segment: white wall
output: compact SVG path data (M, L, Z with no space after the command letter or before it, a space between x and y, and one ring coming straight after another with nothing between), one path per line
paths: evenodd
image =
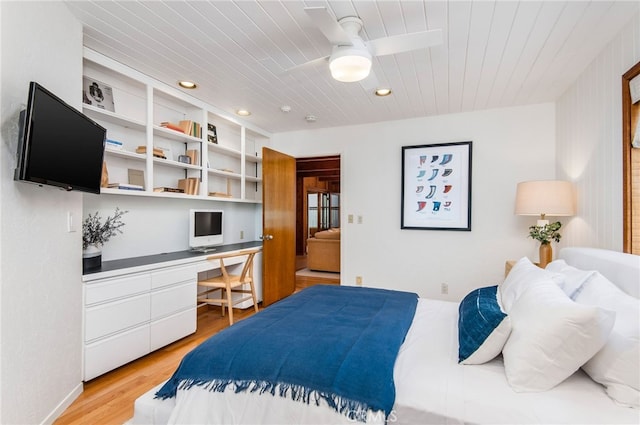
M1 328L0 351L0 391L2 395L0 423L13 424L52 422L57 415L81 390L81 233L66 233L67 211L79 218L82 213L82 195L12 181L16 163L17 115L26 102L29 81L36 80L72 105L79 107L82 76L82 28L61 2L4 2L0 4L1 16L1 116L0 131L2 142L0 149L0 211L2 256L0 262L0 318Z
M495 284L502 279L505 260L519 258L525 255L537 258L537 243L527 237L529 225L533 224L532 217L518 217L513 214L516 184L523 180L555 178L555 109L553 104L536 105L354 126L275 134L271 141L273 148L297 157L340 153L342 160L341 192L342 254L342 284L354 284L356 276L362 276L365 286L383 287L415 291L426 297L460 300L471 288ZM400 230L401 176L401 146L473 140L472 232L451 231ZM347 214L362 215L364 224L347 224ZM440 283L449 283L449 296L440 294Z
M124 225L122 234L118 234L103 246L102 261L185 250L189 248L188 240L189 218L188 213L190 208L215 209L224 210L224 243L229 244L257 240L261 232L257 226L256 216L260 218L261 204L209 201L198 201L179 199L164 199L130 196L85 194L83 206L85 217L98 211L100 216L105 218L114 214L115 207L128 211L123 217ZM244 231L244 239L240 239L240 231Z
M578 214L569 224L564 234L565 244L595 247L620 251L623 247L622 214L622 122L621 76L640 59L640 12L630 22L607 46L557 102L557 143L558 177L574 181L578 192Z

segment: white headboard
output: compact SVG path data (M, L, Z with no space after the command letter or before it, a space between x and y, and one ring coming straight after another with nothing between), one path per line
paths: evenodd
M640 298L640 256L602 249L574 247L569 247L560 249L559 258L564 260L569 264L581 270L596 270L628 294L636 298Z

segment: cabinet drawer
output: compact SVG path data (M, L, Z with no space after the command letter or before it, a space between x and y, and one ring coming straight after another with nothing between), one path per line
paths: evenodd
M151 277L151 288L155 289L186 281L193 280L197 278L196 266L183 266L181 267L175 267L159 271L152 272Z
M129 362L147 354L149 351L149 325L146 324L139 327L92 344L85 345L84 380L87 381Z
M85 284L85 305L91 305L146 292L150 291L151 283L151 276L149 272L142 274L128 276L102 280L89 284Z
M197 292L197 284L194 278L192 281L157 291L151 292L151 320L158 319L176 312L181 311L187 308L196 306Z
M151 350L155 350L192 333L195 332L197 320L196 315L196 307L176 314L151 323L150 328L150 342Z
M87 309L85 315L85 341L89 342L95 339L150 321L150 296L148 293L126 299L99 305Z

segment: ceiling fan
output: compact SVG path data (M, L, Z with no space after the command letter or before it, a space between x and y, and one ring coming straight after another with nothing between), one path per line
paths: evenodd
M313 22L333 46L331 55L313 60L297 66L295 68L328 60L332 77L338 81L345 82L352 82L363 81L368 88L377 88L378 84L377 78L371 71L372 57L399 53L436 46L442 43L442 29L431 30L364 41L359 34L363 26L363 22L359 17L349 16L336 20L329 12L326 7L305 7L304 10Z

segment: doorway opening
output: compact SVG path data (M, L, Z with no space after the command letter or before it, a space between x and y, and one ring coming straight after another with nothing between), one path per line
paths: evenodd
M296 158L296 288L300 289L309 285L319 283L339 284L340 280L340 155L329 156Z

